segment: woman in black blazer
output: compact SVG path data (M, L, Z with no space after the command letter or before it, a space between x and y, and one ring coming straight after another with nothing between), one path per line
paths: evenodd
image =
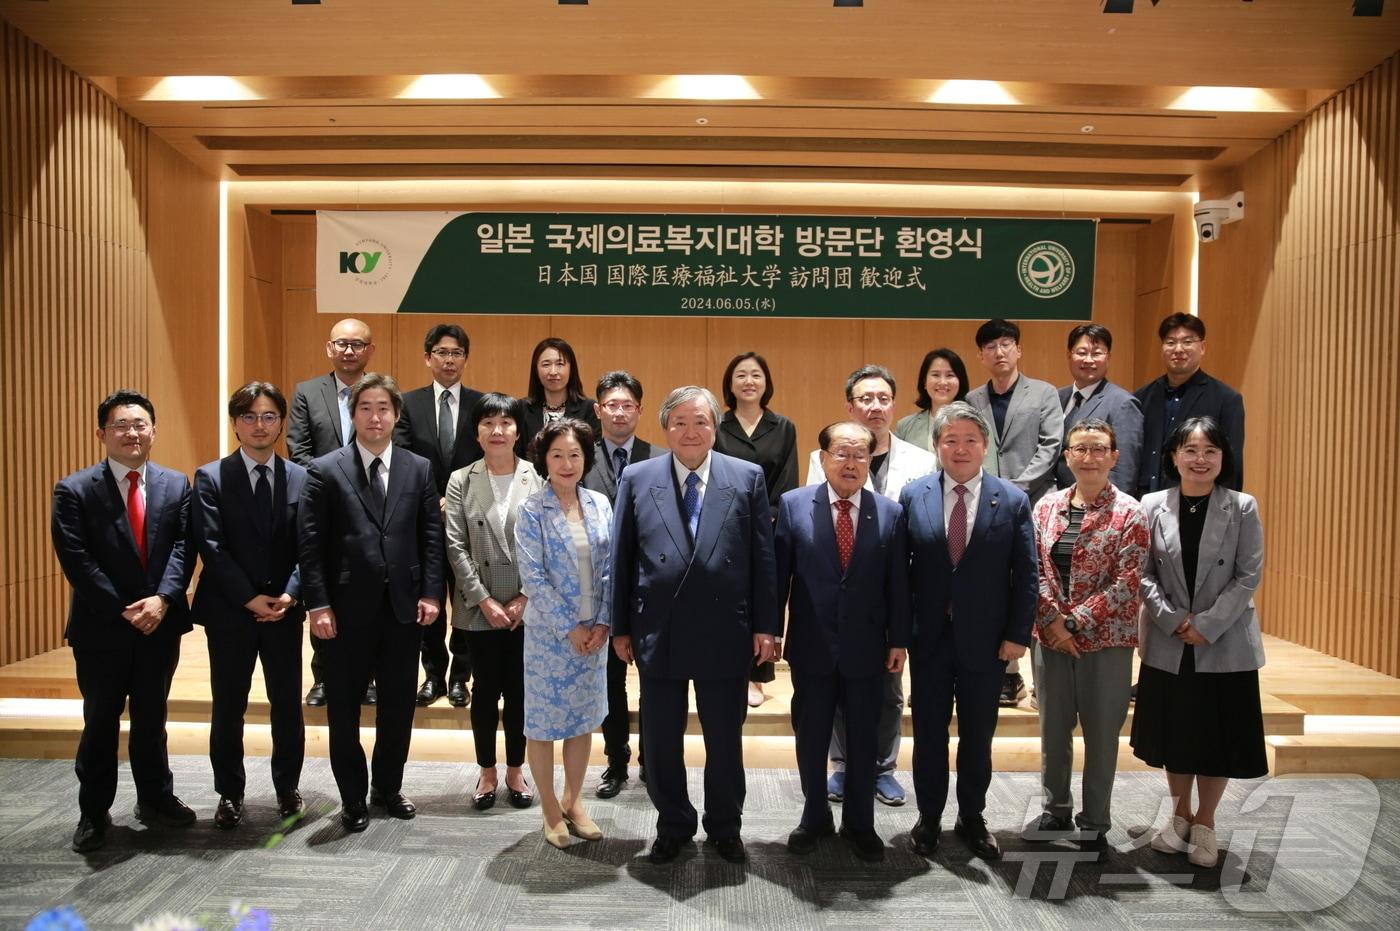
M751 351L737 355L729 362L724 375L722 392L727 408L716 433L715 448L719 452L757 464L763 470L772 514L776 520L779 500L782 494L797 487L796 429L790 420L768 409L774 390L769 366L761 355ZM761 684L775 680L774 663L754 663L751 672L748 700L749 706L758 707L767 699Z
M524 401L525 417L525 430L517 442L516 454L521 458L530 459L528 445L546 423L568 418L582 420L592 428L595 436L599 435L600 425L592 400L584 395L576 357L571 345L561 338L550 337L540 341L533 350L527 397Z

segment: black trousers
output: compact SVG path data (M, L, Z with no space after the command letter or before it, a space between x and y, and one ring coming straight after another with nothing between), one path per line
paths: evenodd
M160 634L131 640L111 649L74 648L77 682L82 696L84 725L75 759L75 772L79 782L79 804L81 813L97 819L109 812L116 794L121 716L129 701L128 753L139 801L155 801L173 793L173 778L168 764L166 727L168 694L179 659L180 637Z
M496 767L496 735L498 724L504 724L507 766L520 767L525 763L526 749L523 702L524 682L524 626L517 626L514 630L454 631L454 635L463 634L470 643L471 654L475 659L470 713L477 763L483 769Z
M747 676L731 678L694 680L697 709L702 727L706 757L704 771L705 792L703 826L708 836L715 839L739 836L746 790L742 753L742 728L747 712ZM688 841L697 832L697 812L689 800L684 759L684 738L689 712L689 680L641 676L641 698L646 711L641 723L649 754L647 792L657 812L657 834Z
M601 726L604 742L604 751L609 766L625 770L631 760L629 712L626 687L628 664L623 662L609 644L607 666L607 690L608 710ZM638 750L637 757L639 765L644 765L643 744L640 722L641 712L639 707Z
M361 627L339 626L337 636L322 643L326 663L326 692L331 766L343 803L363 802L371 784L386 796L401 791L404 765L408 757L416 702L416 677L422 627L396 622L386 596L373 623ZM377 682L376 737L370 773L366 771L366 761L359 735L361 704L370 680Z
M244 766L244 721L256 661L261 660L265 689L270 705L272 743L271 772L275 791L279 794L297 790L304 759L305 734L301 700L302 674L302 625L300 619L266 623L253 622L250 618L246 623L205 625L209 655L212 704L209 750L216 791L222 796L242 799L247 781Z
M842 826L862 832L872 830L875 795L877 730L879 726L886 674L882 669L861 677L845 677L837 670L824 674L805 674L796 667L792 669L793 692L791 712L799 774L805 800L801 825L816 830L833 819L827 797L827 753L837 709L841 708L846 724L846 745L848 749L842 817Z
M455 606L455 577L452 572L447 571L448 595L435 622L423 630L421 661L425 678L439 680L449 684L466 683L473 676L473 656L471 650L471 641L466 631L451 627L448 620L449 606Z

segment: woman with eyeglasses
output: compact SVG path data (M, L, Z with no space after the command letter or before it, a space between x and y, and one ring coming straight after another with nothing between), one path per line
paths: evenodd
M965 365L956 352L947 348L935 348L926 354L919 369L916 405L919 410L902 418L895 424L894 436L937 455L937 444L931 430L932 421L938 410L951 401L964 401L970 386Z
M715 451L757 464L763 471L772 513L775 520L781 495L797 487L796 429L791 420L767 408L775 389L765 357L749 350L732 358L725 371L722 392L727 408L716 433ZM752 664L747 703L756 708L768 699L762 685L775 679L774 662Z
M540 341L533 350L529 378L528 394L524 401L524 431L517 440L516 454L523 459L528 457L527 443L546 425L566 418L580 420L589 425L596 437L599 433L600 423L594 409L593 400L584 394L576 356L572 346L562 338L550 337Z
M1111 484L1110 475L1119 457L1115 431L1104 419L1086 418L1070 428L1063 455L1076 481L1070 487L1045 495L1034 509L1039 568L1039 593L1034 634L1040 646L1033 654L1042 746L1043 814L1023 831L1026 840L1047 841L1073 837L1083 850L1103 856L1111 823L1110 810L1120 734L1130 701L1133 650L1138 644L1139 586L1148 543L1148 524L1137 501ZM1084 766L1080 812L1075 813L1071 789L1075 725L1083 728Z
M1255 498L1220 485L1222 475L1233 475L1232 449L1223 427L1212 417L1193 417L1176 426L1164 447L1167 475L1180 486L1146 495L1141 502L1150 530L1150 555L1143 574L1140 631L1141 666L1131 739L1135 757L1164 770L1174 807L1168 823L1154 833L1150 846L1161 852L1186 852L1190 863L1209 869L1218 859L1215 812L1230 779L1256 779L1268 774L1258 674L1266 659L1253 596L1263 574L1263 531Z

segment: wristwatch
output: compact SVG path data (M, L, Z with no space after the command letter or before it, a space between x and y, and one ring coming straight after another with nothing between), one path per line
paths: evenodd
M1064 628L1071 634L1077 634L1079 630L1079 626L1071 616L1065 614L1064 619Z

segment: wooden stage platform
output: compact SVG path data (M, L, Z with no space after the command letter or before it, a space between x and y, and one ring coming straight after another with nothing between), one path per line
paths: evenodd
M1400 681L1276 638L1265 637L1268 664L1260 673L1271 769L1274 774L1355 773L1376 778L1400 778ZM81 725L81 709L70 650L63 648L0 669L0 758L72 758ZM207 753L209 698L206 640L199 629L184 638L181 661L170 698L170 752L195 755ZM784 768L795 767L789 712L791 686L785 664L779 663L777 680L766 687L771 699L750 712L745 727L745 760L749 767ZM468 709L455 709L444 701L417 711L412 757L423 760L471 760L473 756ZM1029 701L1020 707L1002 710L994 751L994 765L1001 771L1039 771L1038 715ZM270 753L267 704L258 672L255 676L245 741L249 755ZM308 755L327 755L324 709L306 708ZM704 758L698 722L692 712L687 758L696 765ZM1119 766L1122 771L1143 770L1127 746L1131 710L1120 743ZM900 769L908 770L913 741L903 741ZM1343 734L1326 727L1334 716L1348 716ZM594 762L603 763L601 738L594 741ZM912 720L906 708L903 733L912 734ZM636 682L629 691L635 717ZM373 709L365 708L365 722L372 725ZM368 727L363 734L370 743L374 732Z

